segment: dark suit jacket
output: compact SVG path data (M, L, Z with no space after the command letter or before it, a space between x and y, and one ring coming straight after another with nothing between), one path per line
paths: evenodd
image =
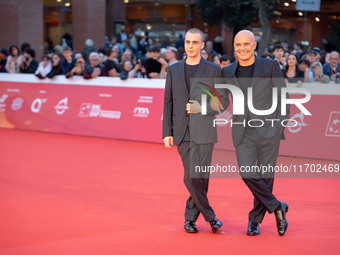
M207 95L207 115L197 114L186 114L186 104L191 100L197 100L202 106L201 99L201 95L206 93L200 88L209 89L203 86L198 82L202 82L212 87L217 83L221 83L221 68L217 65L205 60L201 58L198 68L195 74L195 78L191 79L190 94L188 91L185 79L185 60L180 61L168 67L166 81L164 98L163 121L163 138L167 136L174 136L174 145L178 145L182 142L188 126L189 126L190 140L198 144L214 143L217 142L217 136L216 127L213 126L213 121L217 112L213 111L210 106L210 97ZM229 105L228 98L223 95L221 99L225 108ZM215 90L220 94L222 94L219 90Z
M277 61L275 60L260 58L256 57L252 81L250 86L253 88L253 105L256 110L267 110L271 108L272 104L272 89L276 87L278 90L278 102L276 110L272 114L266 115L257 115L249 111L247 100L247 91L244 95L245 99L245 110L244 115L233 115L233 123L238 122L243 122L244 119L261 119L265 124L261 127L256 127L259 134L265 138L272 138L281 128L282 134L282 139L285 139L283 134L284 128L281 124L282 120L289 118L289 105L287 106L287 110L285 116L281 116L281 88L286 86L282 72ZM240 87L235 74L238 66L238 62L236 62L222 69L222 75L226 84L231 84ZM234 146L236 146L241 142L245 128L241 125L235 124L232 128L232 135ZM272 122L265 120L267 119L279 119L280 121L275 121L273 128L272 126ZM259 125L259 123L250 123L253 125Z

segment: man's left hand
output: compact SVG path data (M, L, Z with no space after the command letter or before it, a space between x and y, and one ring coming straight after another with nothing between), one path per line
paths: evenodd
M201 105L197 102L199 101L193 100L189 100L189 103L187 103L186 108L187 113L192 114L200 113L201 111Z

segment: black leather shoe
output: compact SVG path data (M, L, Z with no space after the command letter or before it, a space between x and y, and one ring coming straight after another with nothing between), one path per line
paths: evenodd
M288 205L285 203L281 201L279 201L281 204L281 209L278 209L274 212L276 217L277 227L278 232L280 236L283 236L285 233L287 229L288 225L288 223L286 219L286 214L288 211Z
M259 223L249 221L248 227L247 230L247 235L252 236L260 235L259 234Z
M196 227L196 226L195 222L188 220L186 220L185 223L184 227L185 231L185 232L190 233L197 233L198 231Z
M213 233L216 233L219 228L223 226L223 223L216 218L215 218L211 221L210 222L210 223Z

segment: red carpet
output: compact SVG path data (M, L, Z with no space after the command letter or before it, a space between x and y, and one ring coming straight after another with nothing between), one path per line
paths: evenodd
M188 194L183 183L183 169L176 148L168 150L159 144L145 143L25 131L0 129L1 150L0 156L0 254L10 255L15 254L22 255L41 254L45 255L88 254L242 254L339 254L340 242L340 179L275 179L274 194L289 204L290 208L287 215L289 226L285 237L279 237L276 231L274 215L267 214L264 221L260 226L261 235L257 237L246 237L247 214L252 205L252 196L241 179L211 179L209 190L210 201L217 215L224 223L224 233L212 234L209 227L200 216L197 224L200 234L185 234L183 228L184 205ZM281 157L278 162L317 163L317 160L290 158ZM223 152L231 163L236 164L234 152Z

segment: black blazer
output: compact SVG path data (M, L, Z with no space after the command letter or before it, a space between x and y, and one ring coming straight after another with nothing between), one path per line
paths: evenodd
M244 119L261 119L265 124L261 127L255 127L259 134L265 138L271 138L282 129L282 134L281 138L284 139L284 127L280 124L282 120L289 118L289 105L287 106L287 110L284 116L281 115L281 88L286 86L282 72L277 61L275 60L260 58L256 57L252 81L250 86L253 88L253 105L256 110L267 110L271 108L272 104L272 88L278 88L278 95L277 108L272 114L266 115L257 115L249 111L247 100L247 92L244 93L245 101L245 107L244 115L233 115L233 122L243 122ZM222 69L222 75L226 84L231 84L240 87L235 74L238 66L238 62L236 62ZM236 146L241 142L245 128L241 125L235 124L232 128L232 135L234 146ZM266 119L278 119L281 121L275 121L273 128L272 126L272 121L266 121ZM259 123L250 123L253 125L261 125Z
M197 100L202 106L201 95L206 93L201 88L206 89L213 93L210 89L199 83L202 82L212 87L216 84L222 82L221 77L221 68L217 65L201 58L200 62L194 77L191 79L190 94L188 91L185 79L185 60L180 61L168 67L166 81L164 97L163 122L163 130L162 137L173 136L175 145L179 145L183 140L187 128L189 126L190 140L198 144L214 143L217 142L217 136L216 127L213 126L213 121L217 113L212 110L210 106L210 98L207 94L207 115L197 114L186 114L186 104L191 100ZM228 98L223 94L221 98L224 108L226 108L229 104ZM216 89L217 93L221 95L221 91Z

